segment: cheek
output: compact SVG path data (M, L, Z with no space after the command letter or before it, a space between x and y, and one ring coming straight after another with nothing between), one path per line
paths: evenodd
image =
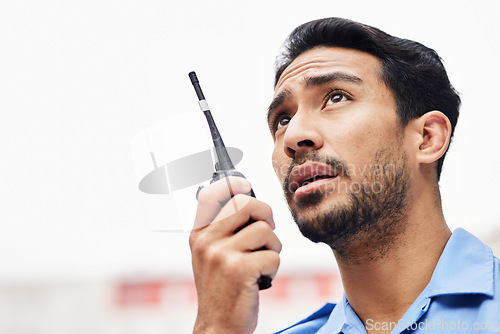
M277 143L273 151L272 156L272 164L275 172L277 176L281 182L283 181L286 175L287 169L291 161L291 159L285 155L285 154L281 145L281 144Z
M389 129L383 124L376 120L367 121L366 117L358 120L337 124L334 131L330 131L330 133L335 133L335 136L331 136L325 146L327 146L326 152L334 152L333 156L342 160L347 164L347 168L353 177L359 176L359 170L363 171L371 165L375 157L376 152L383 148L389 146L388 141L393 135L395 129Z

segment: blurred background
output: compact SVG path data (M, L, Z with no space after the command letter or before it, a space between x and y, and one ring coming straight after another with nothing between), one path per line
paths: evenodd
M299 24L322 17L339 16L373 25L393 35L416 40L436 50L442 57L453 84L462 95L463 105L456 135L444 165L441 186L445 215L451 228L464 227L500 252L500 209L498 197L499 136L498 79L500 75L498 1L313 1L121 1L117 0L81 1L48 0L44 1L3 1L0 5L0 158L0 334L57 334L61 333L144 334L189 333L196 315L196 293L192 279L188 236L194 208L196 185L168 195L152 195L139 192L139 181L155 168L149 152L154 151L159 166L166 164L174 149L187 156L207 149L210 145L207 129L196 125L204 121L187 74L196 69L216 121L227 145L241 149L245 155L237 167L251 181L258 198L273 206L278 235L283 243L282 263L272 289L261 292L260 323L255 333L266 333L286 327L320 308L326 302L337 302L342 292L336 265L328 248L302 239L290 217L271 165L272 142L264 117L272 96L274 60L287 34Z

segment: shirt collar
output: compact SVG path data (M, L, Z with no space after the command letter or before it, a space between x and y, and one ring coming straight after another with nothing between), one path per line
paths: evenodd
M346 298L345 294L343 294L342 300L336 305L331 314L325 325L321 327L317 334L337 334L343 332L345 333L352 332L351 329L356 328L358 332L362 333L364 330L364 326L361 321L352 308Z
M424 291L427 297L432 297L447 294L484 294L492 297L494 293L494 284L493 269L494 257L491 248L486 245L474 236L461 228L457 228L454 232L447 243L437 264L429 284Z
M348 303L344 292L341 300L335 307L331 313L326 323L318 330L317 334L325 334L329 333L333 334L340 333L346 321L346 307Z
M461 228L457 228L448 241L439 260L429 283L417 300L447 294L484 294L490 296L494 295L493 267L494 257L491 248L486 245L474 236ZM343 294L342 300L336 305L326 323L317 333L321 334L346 332L348 327L358 327L361 322L352 309L347 300L345 294Z

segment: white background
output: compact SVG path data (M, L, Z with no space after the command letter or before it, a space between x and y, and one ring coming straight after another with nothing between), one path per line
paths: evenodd
M132 152L133 142L137 135L175 115L199 110L187 73L196 69L226 145L243 149L244 159L238 167L252 183L258 198L268 202L274 209L277 232L284 245L281 270L293 270L297 268L335 266L327 247L312 244L300 237L289 215L271 166L272 141L266 125L265 114L272 95L274 59L288 33L296 26L309 20L331 16L345 17L378 27L393 35L416 40L436 50L443 58L451 80L462 96L463 106L454 142L445 162L441 185L446 218L452 228L462 226L486 240L499 232L500 209L497 190L499 186L498 124L500 120L498 79L500 75L498 1L252 1L76 1L50 0L46 1L3 1L0 5L0 200L0 280L60 279L70 277L103 276L150 272L190 275L190 257L186 232L154 232L194 209L195 202L178 204L179 197L143 195L138 189L140 159ZM167 144L178 148L205 140L207 136L191 129L190 123L178 124L188 137Z

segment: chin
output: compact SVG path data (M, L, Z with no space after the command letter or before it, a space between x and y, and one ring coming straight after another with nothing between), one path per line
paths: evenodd
M335 211L334 207L341 207L349 205L349 200L347 194L316 192L306 196L302 196L298 199L292 196L292 201L289 201L289 207L293 215L301 220L305 221L314 220L318 215L322 215L328 212Z
M341 202L345 202L345 197L347 197L345 193L339 193L334 187L333 189L327 188L327 189L307 194L300 194L300 196L295 195L291 198L294 205L298 210L315 209L320 209L323 207L330 207L333 205L337 205Z

